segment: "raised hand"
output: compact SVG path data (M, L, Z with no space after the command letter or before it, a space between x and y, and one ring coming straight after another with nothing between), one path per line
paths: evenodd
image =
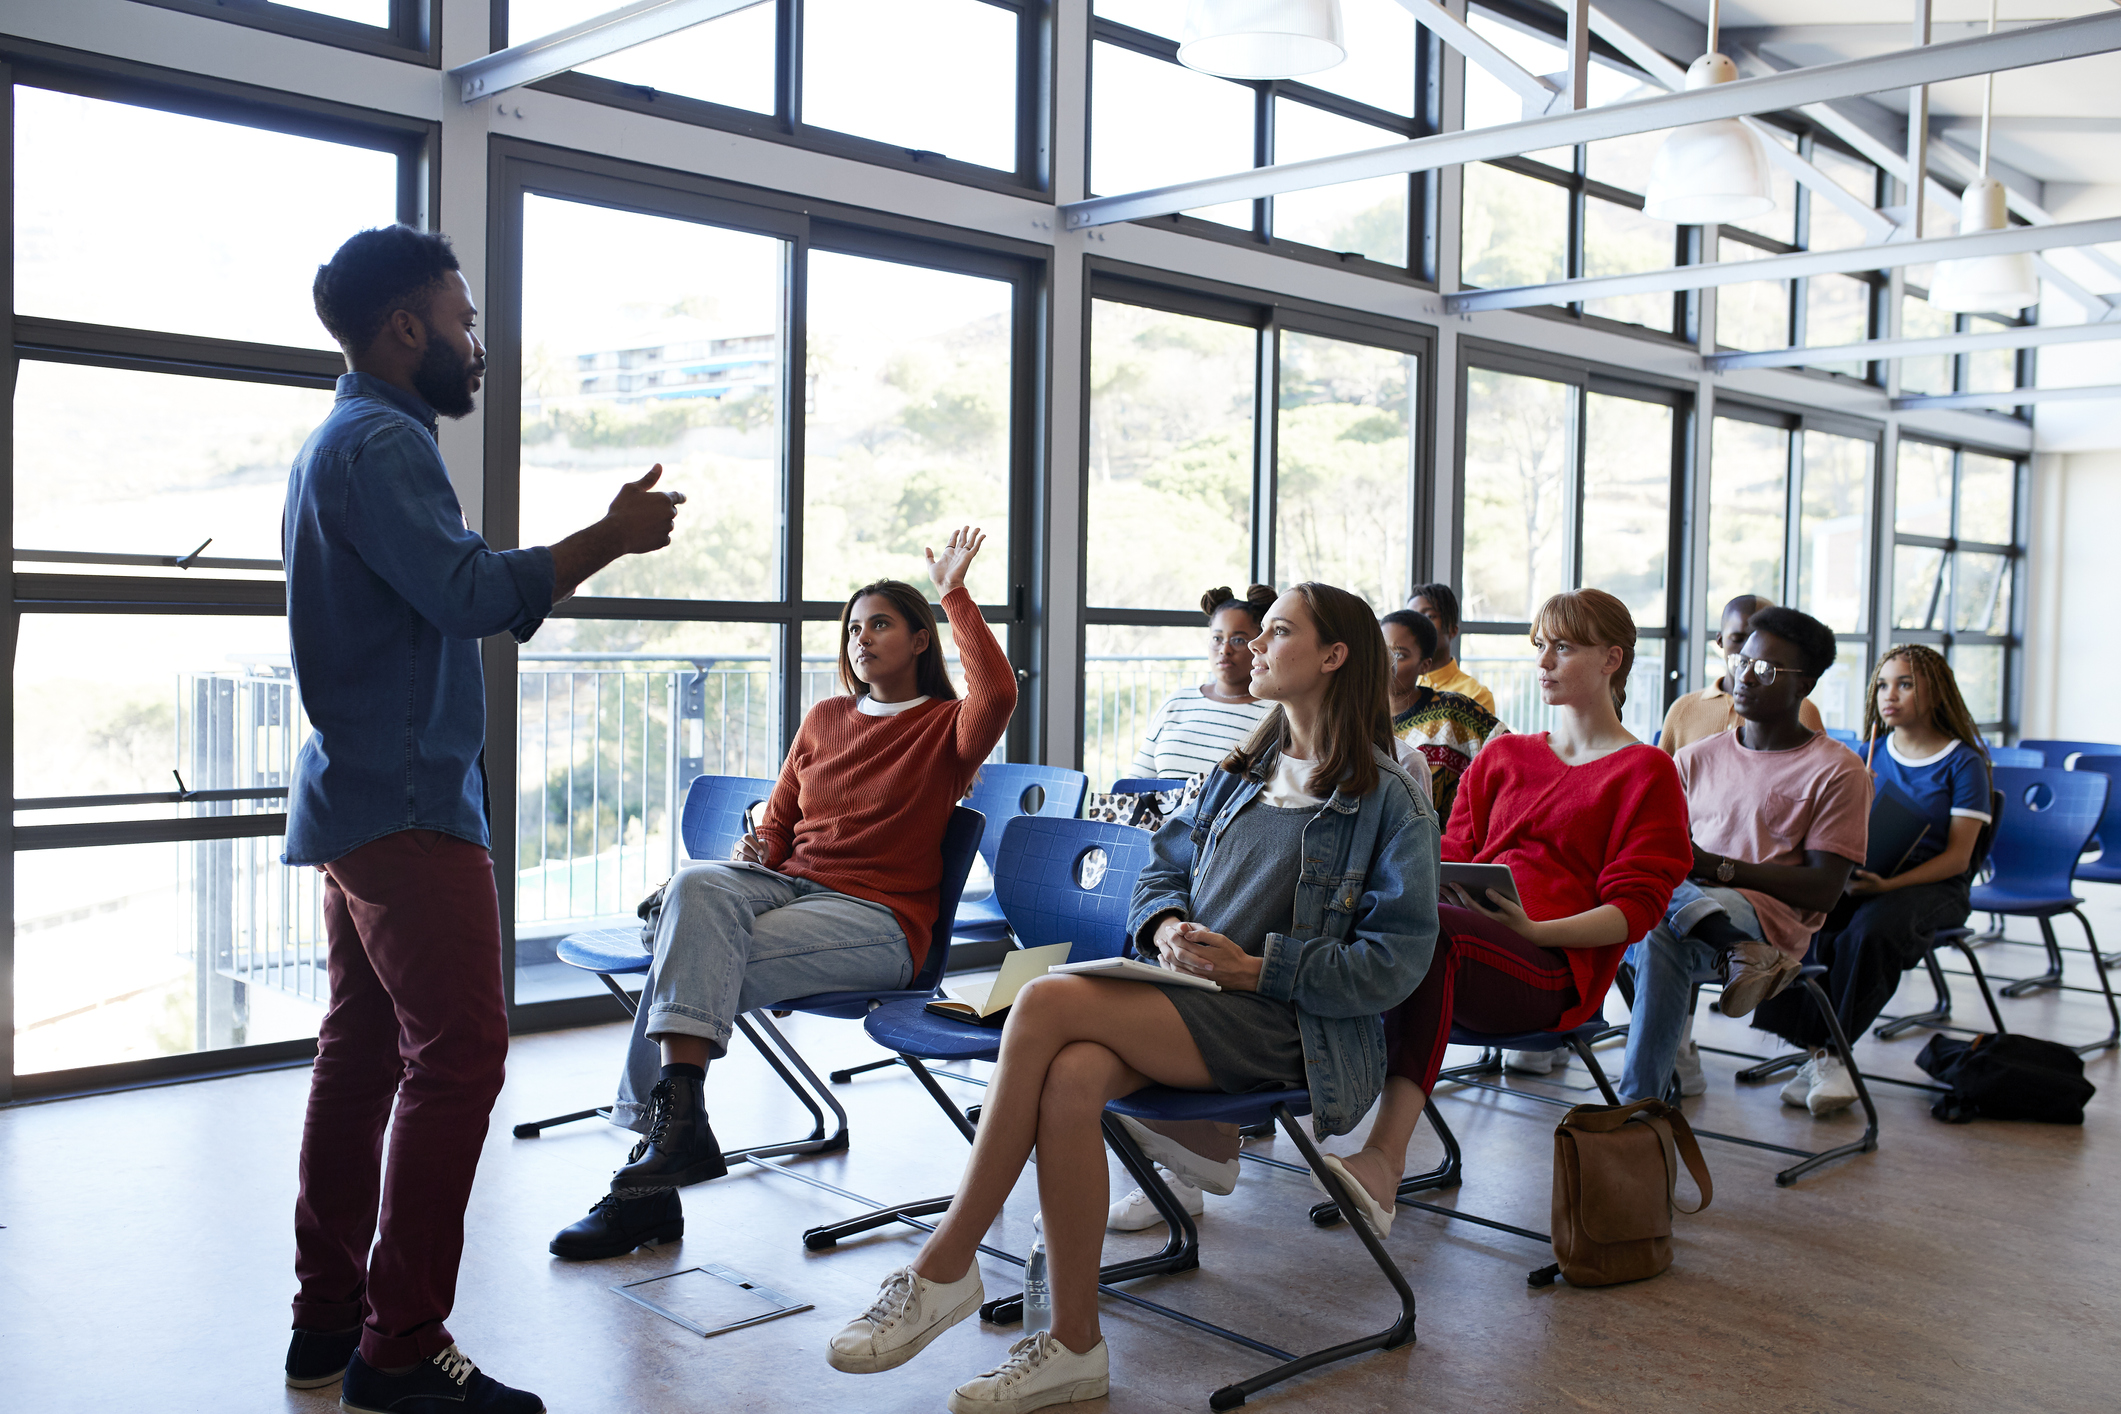
M925 553L931 578L941 592L946 593L963 586L970 565L987 538L978 527L964 526L953 532L941 555L932 548L926 548Z
M618 536L620 554L644 553L665 547L671 540L678 506L686 500L681 492L657 492L652 489L662 476L662 464L656 464L638 481L624 483L609 507L606 519Z

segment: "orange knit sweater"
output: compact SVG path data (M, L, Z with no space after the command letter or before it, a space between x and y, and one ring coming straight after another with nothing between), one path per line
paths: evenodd
M942 598L965 675L968 696L958 701L931 701L892 716L865 716L850 695L821 700L803 720L759 829L771 868L892 909L906 936L916 972L922 966L936 919L941 869L940 846L950 813L1003 732L1016 703L1015 674L968 592L960 587Z

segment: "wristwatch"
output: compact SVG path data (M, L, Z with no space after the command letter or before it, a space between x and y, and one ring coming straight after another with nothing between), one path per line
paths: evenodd
M1721 883L1728 885L1734 880L1736 872L1736 861L1726 856L1718 864L1715 871L1715 877Z

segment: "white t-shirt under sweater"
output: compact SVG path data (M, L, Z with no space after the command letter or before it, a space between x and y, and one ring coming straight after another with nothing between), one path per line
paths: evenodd
M1127 769L1129 777L1179 780L1213 769L1252 732L1273 705L1267 702L1231 703L1208 698L1196 685L1172 693L1153 713L1143 745Z
M856 710L865 715L883 717L894 716L930 701L929 696L923 695L897 702L885 703L877 701L866 693L856 700Z

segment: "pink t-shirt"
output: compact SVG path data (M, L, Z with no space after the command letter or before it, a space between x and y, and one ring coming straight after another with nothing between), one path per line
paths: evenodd
M1822 732L1797 749L1772 752L1744 748L1738 730L1709 736L1682 748L1674 759L1688 796L1692 840L1703 850L1747 863L1802 866L1806 850L1823 852L1861 863L1865 857L1873 784L1859 757ZM1802 910L1754 890L1740 890L1754 906L1765 940L1789 954L1801 957L1826 915Z

